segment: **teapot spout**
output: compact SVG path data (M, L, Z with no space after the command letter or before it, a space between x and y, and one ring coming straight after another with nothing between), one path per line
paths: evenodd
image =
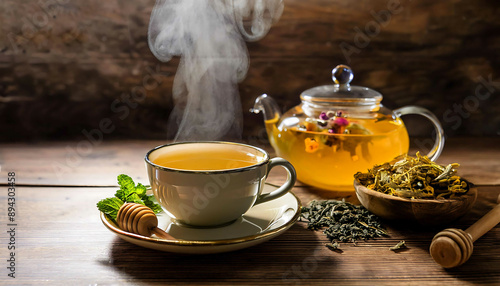
M251 110L249 111L257 114L261 112L263 113L265 122L267 123L271 123L270 122L276 123L278 122L280 117L281 117L281 113L279 107L274 99L273 99L266 94L261 94L255 101L253 108L249 109Z

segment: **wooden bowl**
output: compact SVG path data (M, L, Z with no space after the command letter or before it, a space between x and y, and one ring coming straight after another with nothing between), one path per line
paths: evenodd
M367 188L355 180L354 185L357 197L363 206L376 215L384 219L390 220L401 221L416 222L424 226L435 226L449 223L457 219L462 216L471 209L477 197L477 188L472 184L468 182L470 190L467 193L455 199L408 199L385 194Z

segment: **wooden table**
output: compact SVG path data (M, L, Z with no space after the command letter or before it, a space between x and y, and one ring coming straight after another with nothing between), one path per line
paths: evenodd
M500 284L500 225L475 242L473 255L466 264L456 269L446 270L435 264L428 252L431 239L442 228L424 229L414 225L397 225L386 223L390 237L351 244L342 244L343 253L332 252L323 246L327 241L321 232L308 230L305 223L298 222L282 235L265 243L239 251L210 255L181 255L145 249L121 240L103 226L95 205L100 199L114 195L116 188L116 176L121 173L130 174L136 181L147 183L143 157L147 150L165 142L155 141L107 141L94 145L75 140L74 142L0 144L0 205L0 250L1 285L75 285L226 284L303 285L315 283L342 285L407 284L411 285L491 283ZM478 185L479 197L473 209L464 217L449 226L465 229L493 207L500 192L500 138L479 139L450 139L439 161L443 164L458 162L462 165L459 173ZM353 193L339 193L316 190L298 183L293 191L305 204L314 199L328 199L345 197L349 201L357 201ZM15 216L8 216L8 185L9 172L15 172ZM388 249L401 240L406 240L408 250L396 253ZM9 268L11 252L15 254L15 278L9 277ZM273 172L268 181L279 184L283 179L282 172ZM14 249L8 249L13 229Z

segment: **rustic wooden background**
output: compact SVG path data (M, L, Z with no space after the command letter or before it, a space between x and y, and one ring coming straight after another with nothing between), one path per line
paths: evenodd
M256 96L265 92L275 97L283 108L287 109L299 103L300 92L313 86L330 83L330 71L336 65L342 63L351 65L355 73L354 83L374 88L384 94L384 104L391 108L412 104L427 107L441 119L448 136L470 135L487 136L500 136L500 2L489 0L466 1L454 0L363 0L357 1L335 0L285 0L285 9L280 20L263 40L248 44L251 62L247 77L240 85L245 127L243 137L252 140L265 140L261 117L247 112ZM151 138L162 139L166 137L166 122L172 106L171 88L178 60L161 64L151 53L147 44L147 28L154 0L117 1L77 0L1 0L0 5L0 141L30 140L84 137L85 130L102 129L104 138ZM415 135L425 135L427 130L415 121L408 123ZM110 119L103 126L99 125L105 117ZM383 14L390 17L379 18Z

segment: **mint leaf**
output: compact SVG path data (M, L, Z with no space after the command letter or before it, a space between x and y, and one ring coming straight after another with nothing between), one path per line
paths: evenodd
M140 183L138 183L134 190L138 195L141 199L146 196L146 194L147 188L143 185Z
M120 186L120 189L115 192L115 197L104 199L98 202L97 206L100 211L104 213L111 219L116 222L117 213L122 205L126 202L131 202L141 204L151 208L153 212L158 213L162 211L161 206L153 201L153 195L147 195L147 187L140 183L139 182L136 186L133 180L130 176L124 174L120 174L117 179Z
M145 205L153 210L154 213L158 213L162 211L162 210L161 206L153 201L154 196L152 195L146 195L143 199L144 205Z
M119 198L124 201L130 202L134 202L138 200L134 193L139 197L139 200L146 195L147 188L139 182L136 186L132 178L126 175L122 174L118 176L118 182L120 186L120 189L116 191L115 196Z
M141 198L137 193L134 193L130 194L127 198L127 202L131 202L138 203L144 205L144 204Z
M129 176L124 174L119 174L121 175L118 175L117 179L120 186L125 189L133 189L135 186L133 179Z
M113 197L111 198L103 199L97 203L97 208L102 212L106 214L114 221L116 221L116 218L118 211L123 204L124 202L118 198L117 197Z
M135 192L135 184L132 178L131 177L124 174L120 174L117 179L118 179L118 183L120 186L120 188L114 195L124 201L126 201L128 196L133 192Z

